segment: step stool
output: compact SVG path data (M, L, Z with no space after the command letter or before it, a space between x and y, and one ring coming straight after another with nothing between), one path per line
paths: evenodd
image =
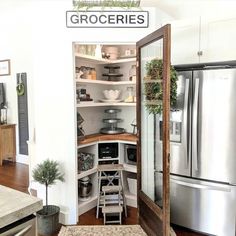
M117 223L121 224L122 222L122 216L123 208L121 204L121 198L122 188L119 184L118 186L103 186L102 189L103 194L104 198L103 204L102 211L104 218L104 225L107 223ZM113 194L117 193L118 195L118 204L116 205L106 205L106 195L107 193L110 194L112 193ZM115 213L119 214L119 220L107 220L107 214L113 214L111 213Z
M104 223L108 223L105 218L107 213L118 213L121 215L124 206L125 214L126 218L127 217L127 213L126 200L124 194L123 185L124 187L123 180L123 170L124 168L122 164L102 164L104 165L99 165L97 166L98 176L98 194L97 207L96 218L98 218L99 214L99 209L102 208L104 209L102 211L104 215ZM102 186L102 192L101 189L101 181L105 179L109 182L106 186ZM115 185L113 181L117 179L118 179L118 185ZM117 196L118 198L116 201L113 196ZM111 176L110 172L114 172ZM121 218L120 216L120 221L118 222L121 222Z

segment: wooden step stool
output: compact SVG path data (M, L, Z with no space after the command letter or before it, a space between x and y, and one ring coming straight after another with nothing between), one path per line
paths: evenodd
M122 188L119 184L118 186L103 186L102 189L103 194L104 198L103 204L102 211L104 218L104 224L109 223L117 223L121 224L122 222L122 216L123 208L121 204L121 198ZM108 194L113 193L113 194L117 193L118 195L118 204L116 205L106 205L106 196L107 192ZM119 214L119 220L107 220L107 214L113 214L111 213L115 213Z
M127 213L126 200L124 195L123 184L123 170L124 168L122 164L105 164L103 165L99 165L97 166L98 176L98 194L97 209L96 216L98 219L99 213L99 209L102 208L102 212L104 216L104 224L109 223L120 223L121 225L121 215L123 211L123 206L125 211L125 215L127 218ZM119 221L111 222L106 220L106 214L108 214L109 213L118 213L120 217L119 216ZM108 182L107 186L102 186L102 192L101 189L101 181L104 180L105 178ZM118 194L118 200L115 200L109 201L108 197L117 196ZM114 182L115 179L118 179L118 185L115 185ZM110 172L114 172L114 174L110 175Z

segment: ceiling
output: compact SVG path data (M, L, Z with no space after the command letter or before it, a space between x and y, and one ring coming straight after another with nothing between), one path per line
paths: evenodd
M197 16L204 16L212 18L229 18L236 17L236 0L141 0L141 7L156 7L163 11L175 19L180 19L192 17Z

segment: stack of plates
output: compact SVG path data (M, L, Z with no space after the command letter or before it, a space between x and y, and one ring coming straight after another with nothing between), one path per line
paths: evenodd
M122 101L122 99L111 100L107 99L103 99L99 100L102 102L113 103L117 103Z

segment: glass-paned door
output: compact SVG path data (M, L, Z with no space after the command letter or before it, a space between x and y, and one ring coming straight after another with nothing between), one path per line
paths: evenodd
M138 186L139 190L138 200L139 204L139 216L140 224L149 235L169 235L169 210L169 122L170 100L170 25L167 25L149 35L137 43L138 61L138 69L137 73L138 77L138 107L137 111L138 125L138 136L139 176L138 178L139 182ZM159 151L157 143L160 143L160 139L162 144L162 152ZM161 163L160 167L157 163Z

